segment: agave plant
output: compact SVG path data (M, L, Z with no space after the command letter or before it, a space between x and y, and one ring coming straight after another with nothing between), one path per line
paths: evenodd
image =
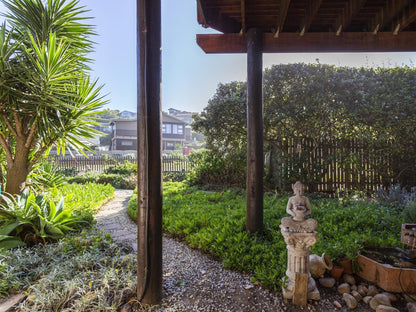
M53 201L47 199L44 194L36 196L26 189L21 195L14 197L0 196L4 203L0 203L0 249L7 249L23 245L32 245L38 243L45 243L48 241L54 241L62 237L67 233L75 230L76 225L82 222L78 217L73 215L71 210L64 209L64 201L63 196L56 205Z

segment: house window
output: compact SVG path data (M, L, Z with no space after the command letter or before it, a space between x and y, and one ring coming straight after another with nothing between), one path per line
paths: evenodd
M126 140L122 140L121 143L122 146L133 146L133 141Z
M172 132L172 125L167 123L166 124L162 124L162 133L171 134Z
M177 134L178 130L178 125L174 124L172 125L173 129L172 133L174 134Z
M177 128L177 134L178 134L182 135L183 133L183 125L178 125Z

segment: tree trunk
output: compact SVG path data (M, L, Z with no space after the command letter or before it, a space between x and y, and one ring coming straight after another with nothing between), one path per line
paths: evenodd
M28 164L29 166L28 155L29 151L23 144L18 142L16 146L15 157L13 163L7 163L6 185L5 192L14 195L18 194L22 194L26 184L26 180L29 173Z

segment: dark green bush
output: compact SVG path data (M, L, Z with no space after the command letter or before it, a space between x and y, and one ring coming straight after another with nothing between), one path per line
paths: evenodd
M404 207L403 211L402 212L402 216L404 220L405 223L416 223L416 201L409 201Z
M136 188L137 184L137 173L131 173L130 175L126 176L123 177L120 182L120 188L123 189L129 189L131 190Z
M112 165L104 171L104 173L109 174L129 175L133 173L137 174L137 165L128 161L126 161L122 164Z
M181 182L187 179L188 175L187 172L183 171L178 171L176 172L163 172L163 181L166 182L170 181L173 182Z
M219 185L224 186L245 186L245 172L246 156L244 152L237 155L229 155L219 156L208 150L200 150L191 153L189 156L190 167L192 168L189 173L189 181L191 185L210 185L217 186Z
M83 174L77 175L76 176L67 178L67 182L70 183L76 183L80 184L91 183L96 183L98 179L99 175L99 172L91 171L90 171Z

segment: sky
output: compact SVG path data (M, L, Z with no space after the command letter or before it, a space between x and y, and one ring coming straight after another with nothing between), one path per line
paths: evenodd
M232 81L245 81L247 76L246 59L246 54L205 54L196 43L196 34L203 33L216 33L212 30L205 29L197 23L196 10L196 0L161 0L162 6L162 108L165 112L170 108L194 112L201 112L215 92L219 83L226 83ZM94 53L90 56L94 61L91 65L91 76L98 79L99 83L104 85L103 92L109 102L105 108L123 110L136 111L137 104L136 75L136 0L121 0L116 2L112 0L79 0L80 4L90 11L87 15L94 18L89 22L96 26L95 31L99 34L92 39L97 43ZM347 53L307 54L263 54L263 67L267 68L275 64L287 64L299 62L329 64L340 66L362 66L367 67L390 66L416 66L416 53L374 53L370 54L356 53ZM4 8L0 3L0 11L4 13Z

